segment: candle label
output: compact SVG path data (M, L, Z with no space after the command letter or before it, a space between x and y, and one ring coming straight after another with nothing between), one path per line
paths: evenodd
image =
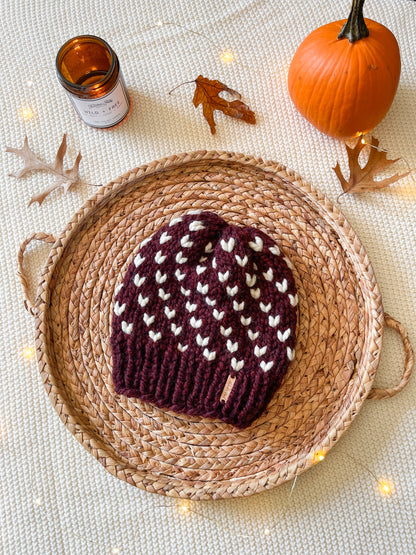
M93 127L104 128L113 126L120 122L126 115L129 109L129 100L127 95L122 77L120 76L114 88L104 96L94 99L81 99L66 91L79 115L84 122Z

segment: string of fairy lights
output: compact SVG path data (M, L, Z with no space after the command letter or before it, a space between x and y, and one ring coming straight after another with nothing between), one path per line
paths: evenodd
M188 33L196 35L211 43L216 48L218 59L224 64L238 64L242 67L246 67L241 61L237 60L234 54L231 50L223 48L205 34L188 28L182 24L168 21L159 20L154 24L142 29L136 34L142 34L152 30L170 26L179 28ZM26 103L19 108L18 113L20 119L25 122L30 122L36 117L37 113L35 107ZM26 82L27 89L32 89L35 83L30 77ZM53 73L52 69L48 67L47 68L40 66L37 70L45 70ZM256 70L251 67L250 70L252 72Z
M149 26L136 33L141 34L157 29L159 30L165 27L176 27L188 33L198 36L211 43L216 49L218 59L225 65L232 64L237 64L241 67L247 67L252 73L256 73L256 68L252 66L248 67L236 57L234 52L229 49L225 49L205 34L191 29L180 23L168 21L157 20L155 24ZM18 113L21 120L25 122L30 122L35 119L37 113L34 107L26 103L20 107ZM415 169L411 167L407 159L400 156L400 160L405 164L406 168L409 173L412 184L416 185L416 179L414 175ZM366 135L362 134L359 138L362 144L379 151L387 154L388 151L379 146L373 145L366 140ZM32 89L34 85L33 79L27 79L26 83L27 89ZM53 71L50 68L41 67L37 69Z
M217 519L207 515L199 502L186 499L181 499L170 502L156 503L139 513L137 517L141 516L147 511L154 510L160 508L175 511L183 518L192 515L212 522L216 528L222 529L230 536L229 530ZM244 67L236 58L235 54L230 50L224 50L211 39L202 33L190 29L179 23L158 20L156 23L142 30L143 33L153 29L159 29L169 26L175 26L189 33L200 36L215 46L218 53L219 60L225 64L237 63ZM375 483L379 494L383 497L392 496L395 492L395 487L393 481L384 477L379 477L360 460L348 455L352 462L367 472ZM79 536L70 530L64 530L78 540L82 540L99 549L101 553L108 553L114 555L118 555L129 550L126 545L104 545L94 541L89 537ZM53 507L48 507L43 501L42 493L34 490L34 483L31 478L33 502L35 509L50 522L57 522L53 514ZM32 122L36 117L36 107L25 103L18 111L19 118L24 122ZM21 358L30 364L35 359L36 351L35 345L29 344L22 349ZM274 524L267 526L260 530L258 534L265 537L272 536L279 526L279 521ZM313 454L312 463L317 464L323 462L326 456L325 451L319 451ZM290 503L294 492L298 476L293 479L287 503ZM252 538L252 535L238 533L231 536L242 539ZM33 79L27 79L26 86L31 90L35 84ZM364 136L361 136L361 142L379 150L385 150L367 143ZM404 160L410 170L409 164Z
M230 539L255 539L254 534L240 533L233 533L217 519L207 515L203 509L203 503L186 499L179 499L160 503L155 503L137 514L137 520L147 512L164 509L176 514L185 519L192 515L212 523L227 534ZM386 477L379 477L359 459L350 455L345 455L358 467L364 470L371 478L379 495L384 498L394 495L396 489L393 481ZM62 531L73 537L74 539L84 541L90 545L100 549L100 552L115 555L121 555L130 551L129 547L123 543L117 546L100 543L84 535L79 535L64 526L58 521ZM40 492L35 490L31 468L29 470L32 493L33 505L38 513L44 517L48 523L55 523L57 519L53 507L48 507L43 501L43 497ZM258 530L258 537L267 538L277 531L281 523L278 519L274 524L266 526ZM33 363L37 351L33 345L27 345L22 349L21 356L27 363ZM326 454L323 449L312 454L312 461L314 465L321 463L326 459ZM296 476L292 481L290 491L283 509L287 509L292 499L299 476ZM135 532L129 543L140 539L139 533Z

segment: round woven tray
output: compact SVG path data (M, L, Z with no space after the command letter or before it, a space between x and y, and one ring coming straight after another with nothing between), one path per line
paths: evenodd
M350 425L367 396L388 397L400 390L409 378L414 358L405 332L399 323L383 314L380 293L366 251L342 214L322 195L297 175L280 165L230 153L204 151L169 157L130 171L103 188L77 213L57 240L46 234L34 234L23 243L19 256L21 279L28 293L23 263L24 249L33 238L54 244L43 272L35 302L25 301L36 318L36 346L41 375L49 396L63 422L76 438L115 476L141 488L166 495L200 499L249 495L278 485L314 465L316 453L326 453ZM256 226L270 235L292 263L299 297L299 319L295 360L264 414L244 431L218 421L180 415L114 393L111 376L112 360L109 342L114 291L142 241L170 219L192 209L212 210L231 223ZM370 391L380 357L384 321L402 333L406 352L406 367L401 383L395 389Z

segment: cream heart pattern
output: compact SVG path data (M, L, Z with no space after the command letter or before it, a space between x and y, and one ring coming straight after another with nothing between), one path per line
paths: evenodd
M255 289L251 288L250 291L251 296L255 299L258 299L260 297L261 293L260 287Z
M230 237L227 242L223 238L220 242L222 249L226 252L231 253L234 248L235 244L235 239L232 237Z
M263 240L258 236L256 236L254 242L252 241L249 242L249 246L252 247L250 248L257 252L261 252L263 249Z
M144 313L143 318L144 321L147 326L149 326L154 322L155 318L155 316L153 315L149 315L146 313Z
M295 357L295 350L290 348L291 347L287 347L287 356L289 360L289 361L293 361Z
M220 333L225 337L227 337L231 335L232 331L232 327L228 327L226 330L224 326L220 326Z
M126 307L126 303L123 303L121 306L117 300L116 303L114 305L114 313L118 316L120 316L124 311Z
M269 303L266 305L262 302L260 302L259 305L262 312L267 313L271 310L271 303Z
M266 271L268 272L263 272L263 277L268 281L272 281L273 279L273 272L272 268L270 268Z
M297 294L293 295L290 294L288 295L290 303L295 308L298 303L298 296Z
M169 309L169 307L165 306L165 314L169 320L175 317L176 316L176 312L175 309Z
M219 281L223 283L228 280L229 276L229 271L227 270L226 272L222 273L223 272L218 272L218 275Z
M233 303L233 309L236 311L242 311L244 309L245 303L246 302L242 301L239 304L238 302L234 300Z
M168 231L166 231L161 234L160 239L159 241L161 245L167 242L172 239L172 236L169 236L167 232Z
M174 323L171 323L171 331L175 334L173 335L178 336L182 331L182 326L178 326Z
M255 284L257 280L257 276L255 274L251 275L247 273L245 275L246 279L246 283L248 287L253 287Z
M162 254L162 251L158 251L155 256L155 262L159 264L161 264L166 260L167 256Z
M140 243L139 248L141 249L147 244L151 241L152 237L150 236L146 238Z
M213 311L213 315L216 320L222 320L222 319L224 315L224 311L219 312L217 309L214 309Z
M138 274L137 273L134 277L134 280L133 280L136 287L141 287L145 281L146 280L146 276L141 276Z
M210 352L209 350L205 348L203 352L203 356L209 361L211 361L215 360L216 356L216 352L214 351Z
M145 260L145 256L144 258L139 252L134 259L134 264L136 268L140 266Z
M274 361L264 362L266 361L261 361L260 364L261 369L265 372L267 372L273 367L274 363Z
M267 350L267 346L264 346L260 348L257 344L254 349L254 352L255 356L259 357L263 356L266 352Z
M226 345L229 352L232 353L238 350L238 342L234 342L234 344L231 340L227 340L227 344Z
M161 288L159 288L158 293L158 294L161 299L165 301L169 299L171 296L171 294L166 292Z
M259 335L259 331L255 332L254 332L250 329L248 329L248 334L249 338L253 341L257 339Z
M190 248L193 246L194 242L189 240L189 235L184 235L186 236L182 237L181 242L180 242L182 247L189 248Z
M196 267L196 271L197 275L199 275L205 271L207 270L206 266L202 266L198 265Z
M201 221L194 221L189 224L189 230L192 231L199 231L205 229L205 227L202 223Z
M141 293L140 293L138 297L138 303L141 307L145 307L148 303L149 301L149 297L143 297Z
M182 221L182 218L181 217L178 217L174 218L170 221L168 225L170 226L168 227L171 227Z
M197 284L197 291L202 294L206 295L208 292L209 286L208 284L202 285L199 281Z
M277 332L277 336L280 342L282 342L286 341L289 337L291 333L290 327L283 332L283 333L280 331Z
M201 319L197 319L194 317L193 316L190 320L190 324L193 328L197 329L201 327L202 323L202 321Z
M162 335L161 336L161 332L157 332L157 333L152 330L150 330L149 333L149 337L155 342L156 342L161 339Z
M244 267L246 266L248 262L248 258L245 254L243 258L236 254L235 256L237 263L240 267Z
M275 284L277 288L280 293L284 293L286 292L288 287L288 283L286 279L283 279L282 282L276 282Z
M166 281L167 277L167 274L162 274L160 270L157 270L156 275L156 281L158 284L162 284Z
M188 258L184 256L183 255L182 251L178 252L175 258L176 262L180 264L185 264L183 263L187 262Z
M237 361L237 359L233 357L231 360L231 366L233 370L237 372L237 371L241 370L244 366L244 360Z
M270 326L272 327L276 327L280 322L280 315L273 316L269 315L269 317L268 321Z
M235 296L237 294L238 290L238 286L236 285L233 287L228 286L227 285L226 290L229 296Z
M133 323L128 323L124 321L122 321L121 326L122 331L127 334L129 335L132 333L133 327Z
M204 338L199 334L197 334L196 339L197 344L200 346L204 347L208 345L210 339L209 336Z

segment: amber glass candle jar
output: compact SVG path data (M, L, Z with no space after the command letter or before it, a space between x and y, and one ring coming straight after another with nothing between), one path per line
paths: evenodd
M60 49L56 58L56 68L58 79L65 89L75 109L83 121L92 127L101 128L106 128L114 126L124 119L129 111L130 103L123 78L120 70L119 61L114 51L105 41L98 37L90 35L84 35L69 39Z

